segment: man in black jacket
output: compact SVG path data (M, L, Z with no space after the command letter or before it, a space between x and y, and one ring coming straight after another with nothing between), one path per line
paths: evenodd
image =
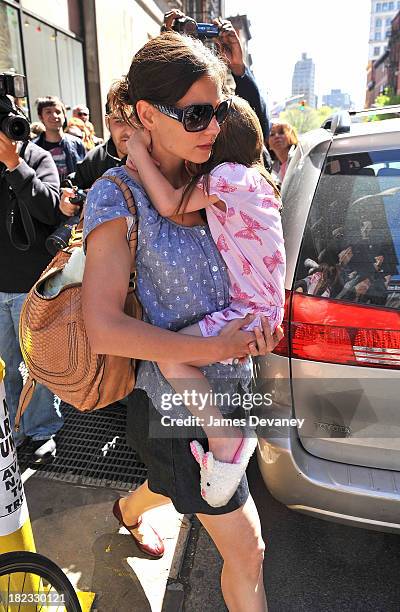
M22 305L26 295L51 259L44 244L56 221L56 210L59 200L59 179L57 169L51 154L31 142L24 146L7 138L4 133L0 132L0 336L0 354L6 365L5 388L8 407L12 424L16 413L20 393L22 389L22 378L19 369L23 362L18 339L18 326ZM22 418L19 432L13 434L17 446L31 439L31 449L38 461L55 454L55 443L52 437L64 424L53 394L45 387L38 385L34 393L31 403ZM25 213L32 221L33 231L26 236L21 222L20 211ZM15 220L12 229L6 229L11 217Z
M98 177L102 176L108 169L125 164L127 152L127 142L134 128L126 122L123 119L115 109L115 93L118 83L118 81L113 84L108 93L107 98L105 120L106 126L110 133L110 138L103 144L96 147L87 153L83 161L79 162L76 169L74 184L81 189L89 189ZM61 212L68 217L79 213L79 206L75 205L70 202L70 198L74 196L74 190L65 187L62 194L60 205Z

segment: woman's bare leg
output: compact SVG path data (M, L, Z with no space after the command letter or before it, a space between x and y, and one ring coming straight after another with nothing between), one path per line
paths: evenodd
M126 497L121 499L120 506L123 520L126 525L135 525L142 514L151 509L172 502L169 498L151 491L148 487L147 479L144 483ZM154 533L144 521L139 527L133 530L135 535L142 543L151 544L156 544Z
M191 414L202 419L201 423L209 442L209 450L213 452L214 456L221 461L231 462L242 438L241 428L217 424L222 416L220 409L209 401L203 403L202 398L209 398L211 389L208 380L198 368L208 363L174 364L166 363L158 363L161 372L178 394L182 395L186 392L195 392L195 401L190 401L190 396L185 404ZM195 324L180 330L181 334L202 336L199 325Z
M267 605L263 579L263 562L265 546L262 539L260 522L257 510L252 498L250 495L245 504L240 508L230 513L221 515L213 515L197 514L197 516L213 540L223 559L223 567L221 575L221 583L222 593L229 612L267 612Z

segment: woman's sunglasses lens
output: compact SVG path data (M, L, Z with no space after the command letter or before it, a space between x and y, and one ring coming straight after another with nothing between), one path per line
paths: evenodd
M184 126L187 131L192 132L201 131L207 128L212 118L213 114L213 109L211 105L194 105L187 108L185 113Z
M221 125L226 119L228 115L230 108L230 104L229 99L225 101L221 102L216 112L216 119L219 125Z

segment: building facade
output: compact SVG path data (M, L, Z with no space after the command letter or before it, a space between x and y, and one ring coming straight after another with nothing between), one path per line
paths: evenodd
M296 62L292 79L292 96L302 96L309 106L313 108L316 108L315 83L315 65L312 59L307 57L307 53L302 53L302 59Z
M391 34L388 47L389 55L387 62L388 80L388 86L393 93L400 96L400 10L392 20Z
M388 65L389 51L387 51L375 61L369 63L367 73L367 88L365 106L370 109L378 96L383 93L388 84Z
M107 0L0 0L0 72L7 71L25 74L27 78L28 94L26 105L32 121L37 119L35 101L39 96L52 95L59 96L68 108L82 102L89 106L97 134L102 135L104 127L103 120L107 92L112 82L127 73L133 55L146 41L159 33L164 13L173 3L163 0L118 0L118 10Z
M323 105L341 109L346 110L350 109L352 106L350 95L341 91L340 89L332 89L330 93L322 97Z
M378 59L387 49L391 31L391 22L399 9L400 11L400 0L395 0L388 2L384 2L375 0L371 0L370 28L369 39L369 50L368 59L371 61Z
M170 3L176 5L178 9L180 4L182 4L181 10L187 15L191 17L200 23L208 23L213 19L225 15L225 4L224 0L181 0L181 2Z

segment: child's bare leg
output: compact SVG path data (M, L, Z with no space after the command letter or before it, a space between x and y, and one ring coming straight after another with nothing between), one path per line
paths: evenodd
M178 394L188 393L185 405L193 415L202 419L201 423L209 441L209 449L218 460L230 462L233 458L242 438L241 428L217 424L222 415L219 409L210 402L210 385L207 379L197 367L209 364L204 362L193 362L193 364L172 364L163 362L158 364L161 372ZM179 333L201 336L201 332L198 324L183 329ZM194 390L194 399L189 397Z

